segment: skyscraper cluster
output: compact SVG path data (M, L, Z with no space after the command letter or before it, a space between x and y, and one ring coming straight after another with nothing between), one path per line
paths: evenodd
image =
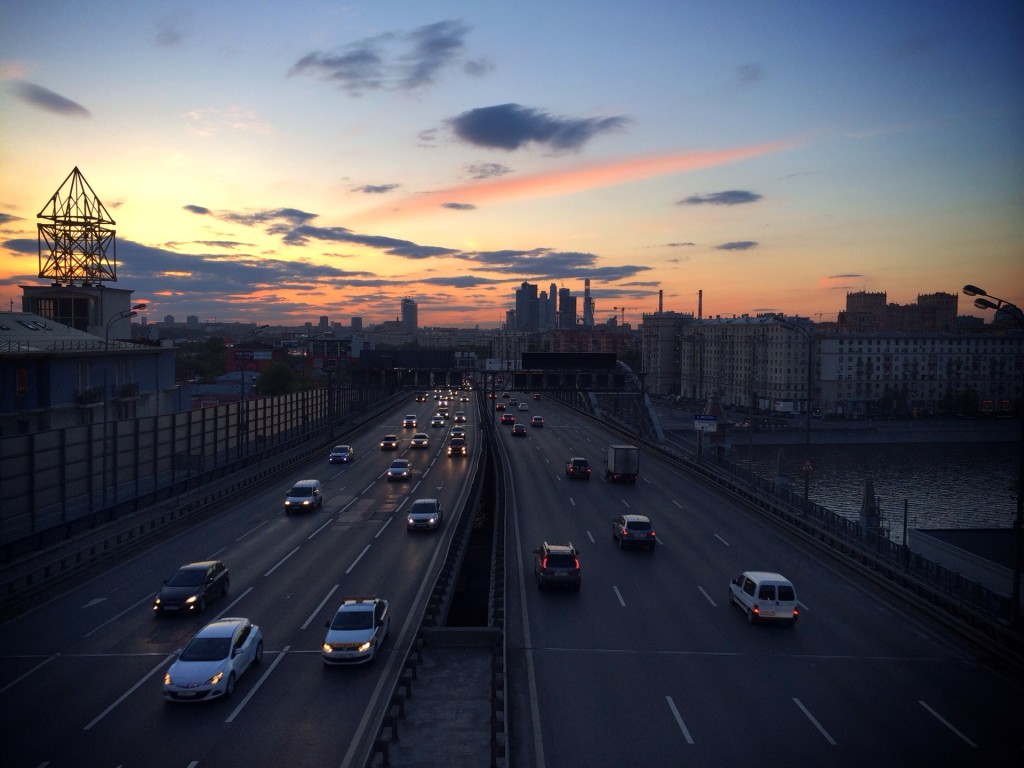
M590 294L590 282L587 278L585 285L582 316L578 314L577 297L566 287L558 288L555 283L550 283L548 291L539 291L539 286L524 281L515 293L515 307L506 314L506 322L508 329L522 332L538 332L553 329L573 329L579 327L593 327L594 309L593 300Z

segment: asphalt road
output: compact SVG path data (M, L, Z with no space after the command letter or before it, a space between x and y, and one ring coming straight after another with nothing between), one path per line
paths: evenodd
M473 462L445 456L442 429L425 429L434 437L428 449L409 450L411 432L399 427L402 413L433 414L434 403L409 403L373 425L354 442L358 456L351 465L328 465L325 455L281 480L281 487L240 500L238 505L101 574L0 627L0 763L6 768L25 766L135 766L179 768L206 766L352 765L359 738L377 727L369 715L392 687L404 651L411 644L426 598L454 529L451 513L442 532L406 532L403 515L414 497L438 497L449 512L460 508ZM244 673L231 700L191 704L170 704L161 695L162 678L174 655L202 625L219 616L246 616L262 628L266 650L261 665ZM325 624L345 594L378 594L392 601L391 635L381 658L373 665L348 668L325 667L319 659ZM203 615L153 617L150 603L161 582L186 561L221 558L230 568L231 588L228 597L211 602ZM324 489L324 508L302 515L283 514L283 495L294 480L320 478ZM396 456L410 457L415 471L411 482L386 482L382 473ZM381 452L376 443L385 432L398 432L403 442L399 452ZM470 450L478 449L470 426Z
M518 439L501 429L516 497L507 557L518 594L509 598L509 655L515 662L512 715L516 766L794 766L1020 765L1024 740L1021 680L999 672L918 615L909 616L886 597L836 570L771 526L681 473L645 455L637 484L611 484L603 478L603 454L612 437L544 400L530 409L545 416L546 426ZM743 570L777 570L795 582L802 610L796 627L750 625L728 598L729 580ZM583 586L579 593L537 590L531 550L544 541L575 544L580 553ZM651 516L660 542L656 551L620 550L611 537L611 519L628 512ZM587 456L595 470L590 481L566 479L563 462L570 456Z

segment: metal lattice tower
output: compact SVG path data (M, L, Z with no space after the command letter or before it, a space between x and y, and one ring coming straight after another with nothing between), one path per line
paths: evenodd
M108 226L116 224L76 166L43 209L37 214L38 218L47 219L49 223L38 223L39 270L38 277L49 278L61 283L93 286L106 281L117 282L115 232Z

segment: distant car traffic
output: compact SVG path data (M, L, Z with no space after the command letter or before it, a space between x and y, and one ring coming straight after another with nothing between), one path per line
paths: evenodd
M431 427L436 428L443 427L445 422L443 418L439 415L435 415L431 420Z
M447 453L449 457L458 456L466 456L468 447L466 439L463 437L454 437L450 439L447 449Z
M348 463L354 459L354 449L349 445L340 445L334 447L331 451L328 458L329 463Z
M531 419L530 423L531 427L544 427L544 418L538 415L534 415Z
M411 462L407 459L395 459L386 472L386 477L387 481L404 480L409 480L411 476Z
M322 646L322 661L329 665L360 664L374 661L389 633L390 617L388 601L374 596L354 596L344 598L331 621L325 623L327 630Z
M512 427L511 434L514 436L528 436L528 431L525 424L521 423L517 423Z
M215 620L201 629L180 652L164 676L163 694L168 701L191 702L230 697L234 692L237 681L246 670L260 663L263 655L263 641L260 628L248 619L228 617Z
M419 449L422 448L428 448L430 440L427 433L420 432L413 434L411 441L411 447Z
M495 405L495 410L498 411L505 411L506 409L506 405L504 402L498 401Z
M305 479L297 482L290 488L286 494L284 505L285 512L304 511L322 507L323 501L322 489L319 481L315 479Z
M612 521L612 530L613 540L617 542L620 548L627 546L642 546L653 551L656 545L656 533L649 518L642 515L626 514L619 516Z
M164 584L156 596L152 607L155 614L172 613L200 613L204 611L208 601L227 594L230 582L228 569L221 560L212 560L191 563L181 566Z
M515 416L510 413L503 413L500 419L500 424L505 425L515 424Z
M467 422L467 417L464 411L456 411L454 414L454 422L457 424L463 424Z
M403 418L403 422L402 424L403 428L416 428L418 423L416 414L408 414Z
M384 436L380 442L380 450L396 450L399 446L399 440L397 435L389 434Z
M450 430L449 437L452 438L461 437L465 437L466 433L465 427L461 426L455 426Z

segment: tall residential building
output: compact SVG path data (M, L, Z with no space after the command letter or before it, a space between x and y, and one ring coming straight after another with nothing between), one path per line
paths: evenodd
M326 333L329 329L329 320L328 316L320 316L319 319L318 331L321 333Z
M554 328L558 327L557 313L558 299L559 293L556 285L553 281L549 286L548 295L547 313L545 319L545 324L546 328Z
M402 299L401 304L401 329L403 333L415 333L418 328L418 307L416 302L411 298L407 297Z
M644 314L641 327L642 370L646 375L646 390L653 394L681 395L682 353L689 350L689 342L687 334L692 334L695 321L693 314L660 311L653 314Z
M583 305L583 326L591 329L594 325L594 318L595 308L593 298L590 291L590 280L588 277L585 282Z
M363 329L363 318L360 316L353 316L351 319L351 329L353 333L360 333Z

